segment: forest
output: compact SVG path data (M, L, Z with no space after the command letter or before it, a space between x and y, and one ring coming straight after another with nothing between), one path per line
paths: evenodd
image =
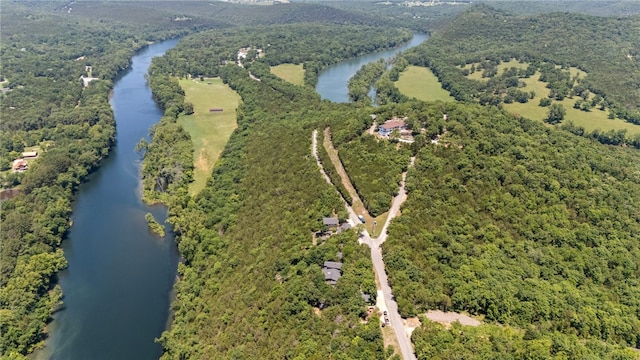
M319 176L308 153L311 130L331 127L332 139L351 175L364 159L353 160L349 169L349 154L366 154L369 145L373 155L408 157L391 148L382 151L361 135L371 124L371 113L380 117L407 116L413 127L426 129L409 151L417 155L416 167L410 170L407 185L409 197L401 216L392 223L384 252L390 279L403 316L419 315L430 309L462 311L481 316L488 324L473 330L446 330L435 324L416 329L413 339L419 359L447 358L457 351L473 356L511 358L638 358L627 346L638 347L639 324L637 314L638 263L636 194L640 185L637 150L610 147L506 113L497 108L470 104L408 102L354 110L351 105L321 103L308 89L286 83L270 74L267 66L276 64L266 57L246 66L260 81L251 80L243 69L230 65L219 67L216 73L242 96L239 130L233 135L205 190L197 198L195 207L184 197L173 224L181 231L178 247L188 260L181 269L174 327L162 336L166 358L217 356L225 358L259 353L285 357L279 348L264 342L267 335L276 336L297 354L303 350L289 336L310 323L290 320L287 326L276 325L285 320L267 314L283 295L275 289L302 279L303 270L279 284L285 270L312 264L302 254L315 251L308 238L323 210L340 208L335 192L327 190L327 207L312 215L317 203L304 207L284 184L304 183L313 192ZM310 316L326 296L292 292L287 302L300 307L288 316ZM188 47L179 47L157 62L168 72L193 53ZM232 304L243 312L244 318L212 313L217 304ZM333 305L335 313L357 315L355 303L351 314L341 306L358 298L356 290ZM203 350L187 346L205 339L214 344ZM243 273L259 279L256 283L239 284ZM214 270L227 264L234 267L234 275ZM229 338L228 333L244 333L251 341ZM369 186L378 178L364 178L353 182ZM273 304L262 302L260 293L270 293ZM261 274L262 264L272 264L268 275ZM349 347L340 349L350 358L357 358ZM194 325L192 319L196 312L206 314ZM259 330L249 325L253 319L264 325ZM306 345L318 346L322 340L311 338ZM331 250L320 260L336 260ZM323 358L326 350L319 347L312 350ZM293 138L306 146L287 146ZM388 172L397 177L403 166ZM442 136L439 145L427 140ZM246 286L255 290L243 296ZM297 227L302 218L308 227ZM363 290L363 283L350 285Z
M373 19L320 5L295 5L294 10L271 7L267 11L256 12L253 8L222 3L214 10L208 3L84 2L69 3L61 1L35 2L3 2L1 17L2 22L1 77L3 91L1 96L0 155L2 188L13 187L20 191L20 195L2 202L0 241L0 355L19 358L43 346L46 335L43 330L52 312L59 308L63 294L56 284L56 273L67 265L59 246L69 228L72 203L78 187L109 153L114 141L115 125L108 98L114 79L128 68L130 56L148 43L210 28L230 28L243 21L266 24L306 22L312 12L316 22L337 23L373 23ZM171 79L157 77L153 86L167 89L154 92L155 98L169 112L153 131L169 134L165 142L182 142L183 146L175 146L170 157L159 156L147 164L146 173L159 171L163 175L150 180L166 191L171 183L177 189L190 180L192 163L188 136L174 123L175 115L183 110L181 99L174 99L175 89ZM348 52L332 54L344 58L401 42L409 33L397 30L395 38L372 37L368 43L349 39L362 48L350 47ZM40 156L25 173L14 173L9 170L12 159L20 157L21 151L38 148ZM139 150L153 156L160 144L140 145ZM146 201L169 201L159 193L147 192ZM225 11L228 15L223 22L215 19L215 11ZM84 88L81 76L97 78ZM372 27L366 35L373 35Z
M485 104L498 105L515 101L524 102L532 95L520 90L522 78L529 77L538 70L542 73L550 88L549 98L561 99L567 96L579 95L586 91L596 95L596 103L608 109L613 117L618 117L634 124L640 124L640 95L637 90L637 85L640 80L640 66L636 58L640 52L638 41L640 37L640 19L639 15L622 17L603 17L563 13L524 16L510 14L503 10L485 5L478 5L461 14L447 27L433 36L428 42L407 52L405 56L410 64L429 67L436 75L446 90L459 101L478 101ZM513 58L530 65L523 71L511 71L485 82L468 78L468 69L460 70L461 66L476 63L482 64L483 77L489 78L496 74L496 65ZM558 77L556 67L567 68L573 66L585 71L588 75L579 81ZM586 135L610 144L612 135L604 136L599 133ZM633 146L638 139L628 138L623 143Z
M446 139L454 146L430 145L419 150L414 168L410 169L407 180L408 199L403 208L403 215L391 224L384 250L389 275L401 312L406 316L421 314L430 309L463 311L482 316L486 322L532 329L540 339L553 337L556 332L584 339L598 339L614 344L637 347L640 333L638 278L640 268L638 235L640 215L637 204L640 188L637 150L602 146L590 140L545 128L542 124L503 113L495 108L453 104L447 106ZM411 109L413 104L401 104L401 108Z
M323 180L311 152L311 131L330 128L333 144L370 212L383 212L411 155L417 158L407 177L408 200L391 226L382 253L402 316L421 316L429 309L461 311L480 317L485 324L474 329L455 325L448 330L423 318L412 338L418 358L591 359L637 359L640 345L640 257L639 238L640 156L630 139L617 141L619 134L589 134L567 122L555 129L505 112L498 106L478 104L485 88L464 76L462 69L466 64L517 59L536 64L538 72L547 64L577 67L589 73L582 85L605 100L617 116L635 122L640 102L633 89L638 80L638 16L601 17L573 14L536 15L541 7L532 4L518 10L535 15L513 16L514 4L409 9L351 2L326 5L301 3L255 8L220 2L2 2L2 76L0 154L3 170L26 148L39 147L43 152L27 173L3 172L3 187L17 187L22 194L2 202L0 243L0 357L23 358L44 344L44 329L63 296L55 274L67 265L60 244L70 226L69 219L78 187L112 149L116 128L107 97L115 79L128 67L131 55L150 41L186 35L176 48L153 62L148 75L154 98L166 113L151 131L152 141L137 146L145 156L142 173L145 201L166 203L181 255L170 327L158 340L164 348L163 359L240 358L393 359L394 348L384 346L378 318L366 312L377 294L368 248L358 245L356 232L349 231L313 242L325 216L348 217L339 195L350 201L343 186L332 187ZM175 121L188 108L176 77L218 76L243 98L237 113L238 124L202 192L192 198L186 189L194 174L190 136ZM367 103L338 104L322 101L313 89L320 71L337 61L401 44L411 36L411 30L433 32L433 38L396 60L391 69L381 74L380 66L365 67L351 83L357 98L375 80L378 108ZM392 84L408 64L430 67L459 103L409 101ZM371 113L382 119L406 116L417 140L409 146L378 142L363 134L372 123ZM301 62L305 69L305 86L292 85L271 74L268 66ZM233 63L238 47L264 48L266 55L240 67ZM334 287L325 282L321 268L325 261L342 261L342 276ZM617 2L604 6L590 5L581 10L626 14L636 8ZM321 148L320 156L335 184L338 177ZM97 77L84 88L80 76ZM499 78L496 87L513 79ZM623 146L605 146L603 139ZM514 102L523 96L513 90Z

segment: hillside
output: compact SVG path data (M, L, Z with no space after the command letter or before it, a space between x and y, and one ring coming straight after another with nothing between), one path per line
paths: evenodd
M489 68L514 59L531 64L534 71L548 64L557 65L564 69L574 66L588 73L578 84L583 88L602 97L616 116L635 124L640 124L640 95L637 85L640 81L640 64L637 58L640 48L637 40L640 36L640 16L610 18L564 13L557 13L529 16L517 16L483 5L472 8L451 22L450 26L432 37L431 41L405 54L411 64L430 67L448 91L459 100L479 100L504 93L508 89L495 86L492 82L484 82L466 78L460 67L480 62L489 64ZM570 91L576 84L566 83Z
M462 311L481 316L486 322L529 329L540 339L569 335L582 339L596 339L637 348L640 344L639 294L640 256L639 238L640 214L637 206L640 195L640 154L637 150L609 147L556 130L550 130L538 123L504 114L496 110L477 106L448 105L445 140L452 146L430 145L420 150L407 179L408 198L400 218L389 227L389 239L385 245L385 258L399 306L404 315L411 316L435 309Z

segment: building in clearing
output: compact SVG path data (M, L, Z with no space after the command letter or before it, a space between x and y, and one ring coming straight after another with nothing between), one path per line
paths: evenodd
M37 158L38 156L38 152L36 151L29 151L27 152L23 152L22 154L22 158L29 159Z
M326 227L330 230L334 230L337 229L339 225L339 221L338 218L332 217L327 217L323 218L323 225L328 226Z
M395 130L399 130L400 131L406 129L406 125L404 119L400 119L396 117L395 117L390 120L385 121L385 123L381 124L378 129L378 133L382 136L386 137L392 132Z
M27 170L28 168L28 164L24 159L20 158L13 161L13 163L12 168L14 172L23 172Z

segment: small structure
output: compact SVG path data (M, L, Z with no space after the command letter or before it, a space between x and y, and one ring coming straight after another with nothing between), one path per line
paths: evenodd
M381 125L380 125L378 129L378 133L382 136L387 137L392 131L397 130L401 131L402 130L406 129L406 125L404 119L400 119L396 117L395 117L390 120L384 121L386 122Z
M361 292L361 298L366 302L364 303L370 304L371 302L371 295L367 293Z
M22 158L31 159L37 158L38 156L38 152L36 151L29 151L27 152L23 152L22 154Z
M342 263L338 262L329 261L325 261L322 270L324 274L325 281L331 285L335 285L341 276L341 271Z
M27 170L28 168L28 164L24 159L20 158L13 161L12 168L14 172L23 172Z
M348 222L344 222L346 223L341 224L337 231L337 233L343 233L341 232L346 231L352 228L352 225Z
M81 79L83 83L83 86L86 87L90 84L89 83L95 80L99 80L99 78L93 77L89 77L81 76L80 80Z
M223 112L223 108L210 108L209 111L212 112Z
M323 218L323 225L328 226L326 227L330 230L334 230L337 229L339 225L339 221L338 218L332 217L327 217Z

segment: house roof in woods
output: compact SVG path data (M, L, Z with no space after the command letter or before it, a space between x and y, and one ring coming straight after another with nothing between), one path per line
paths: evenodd
M334 285L341 276L341 272L339 271L340 270L323 268L322 270L324 274L325 280L326 281Z
M342 264L343 263L330 261L325 261L323 266L324 268L341 270Z
M338 262L329 261L325 261L322 270L324 274L325 280L330 284L334 285L341 276L341 271L342 263Z
M397 119L393 119L387 121L379 127L386 130L389 130L403 127L406 125L405 124L404 120Z
M38 156L38 152L36 151L29 151L27 152L23 152L22 155L23 158L34 158Z
M371 295L367 294L368 293L361 292L361 297L366 303L370 303L371 299Z
M28 167L28 163L23 159L17 159L13 161L12 168L15 171L19 171L26 170Z
M339 221L338 218L332 217L326 217L324 218L323 219L323 224L329 226L337 226L339 225Z
M341 229L345 231L351 228L353 226L347 222L346 222L341 225Z

